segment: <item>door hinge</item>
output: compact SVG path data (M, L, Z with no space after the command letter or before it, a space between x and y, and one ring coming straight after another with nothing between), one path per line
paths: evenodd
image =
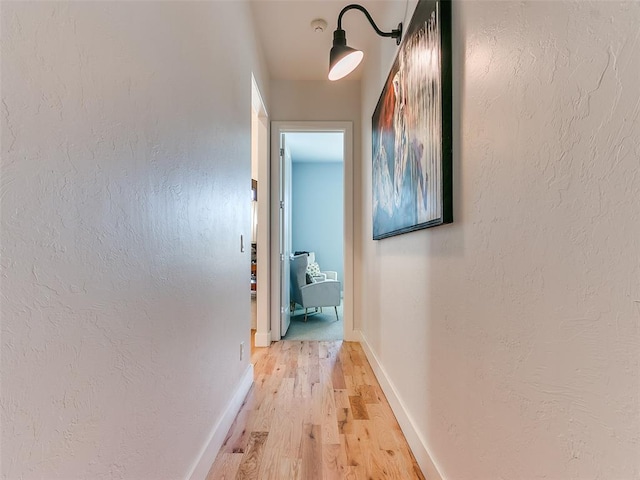
M284 157L284 150L282 147L280 150L280 156L283 157Z
M280 201L280 208L283 209L284 207L284 201Z

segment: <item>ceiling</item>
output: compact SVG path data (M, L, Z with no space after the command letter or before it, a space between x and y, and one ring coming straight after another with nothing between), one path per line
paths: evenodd
M343 132L292 132L286 134L286 146L290 153L291 157L293 163L328 162L333 163L343 161Z
M328 71L329 52L332 46L333 32L336 28L338 15L343 7L351 2L344 0L252 0L251 5L259 43L263 50L271 78L287 80L326 80ZM342 27L346 31L348 45L365 51L365 63L367 50L373 42L380 40L362 13L357 11L349 11L343 17ZM406 3L399 0L362 0L358 2L367 8L377 23L384 17L390 6ZM312 29L311 22L318 18L325 19L328 25L324 32L318 33ZM359 79L362 65L350 77L351 81ZM398 26L379 24L380 29L387 31Z
M329 55L339 12L351 2L347 0L250 0L258 42L263 51L270 77L274 79L310 81L327 80ZM306 133L287 133L286 142L294 162L343 162L343 134L326 132ZM380 40L362 13L357 11L349 11L343 16L342 27L346 32L348 45L365 51L364 64L367 60L366 53L371 50L372 45ZM399 17L397 22L404 21L398 14L407 13L409 0L360 0L359 3L367 9L382 30L387 31L397 27L397 23L393 25L388 25L380 21L391 13L391 17ZM310 23L317 19L324 19L328 24L323 33L315 32ZM359 80L363 69L362 65L349 76L349 80Z

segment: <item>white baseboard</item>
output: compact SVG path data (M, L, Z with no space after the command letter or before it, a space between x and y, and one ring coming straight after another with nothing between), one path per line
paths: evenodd
M439 472L434 463L424 440L416 428L414 423L387 374L370 346L366 338L362 332L358 332L363 349L381 387L395 415L416 460L426 478L430 480L443 480L442 476Z
M253 383L253 365L249 364L234 394L220 418L213 428L208 440L202 449L198 458L190 473L186 477L187 480L205 480L206 477L219 451L230 428L241 407L243 402Z
M267 347L271 345L272 338L271 337L271 330L267 331L269 332L256 332L255 337L255 346L258 347Z
M342 340L349 342L355 342L362 343L362 337L359 331L357 330L348 331L345 329L344 335L344 339Z

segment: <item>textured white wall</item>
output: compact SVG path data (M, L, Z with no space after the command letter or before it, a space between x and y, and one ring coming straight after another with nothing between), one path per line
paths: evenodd
M381 52L369 52L363 84L363 137L362 216L362 259L358 265L363 295L360 305L363 331L445 479L640 479L640 175L640 2L454 2L454 115L455 223L375 242L371 241L371 138L369 121L394 54L394 46L380 41ZM401 20L405 6L395 4L385 23Z
M258 66L247 5L242 2L2 2L2 22L2 479L178 479L187 475L248 366L248 357L239 362L239 342L249 343L249 249L240 254L240 233L249 239L250 119L251 69Z
M359 129L360 105L360 82L346 80L342 82L318 81L298 81L274 79L271 82L271 100L270 115L272 120L289 121L354 121L354 129Z

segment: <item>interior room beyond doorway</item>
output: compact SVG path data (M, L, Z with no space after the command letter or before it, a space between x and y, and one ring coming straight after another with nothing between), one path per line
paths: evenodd
M334 279L340 282L341 290L344 280L344 132L307 131L286 133L286 146L291 157L291 251L294 255L298 252L308 253L307 280L326 281L327 276L320 272L331 272L328 280ZM307 308L292 301L291 322L284 339L289 340L339 340L343 338L343 311L341 297L335 307ZM315 269L321 276L313 277ZM296 281L292 275L291 282Z

